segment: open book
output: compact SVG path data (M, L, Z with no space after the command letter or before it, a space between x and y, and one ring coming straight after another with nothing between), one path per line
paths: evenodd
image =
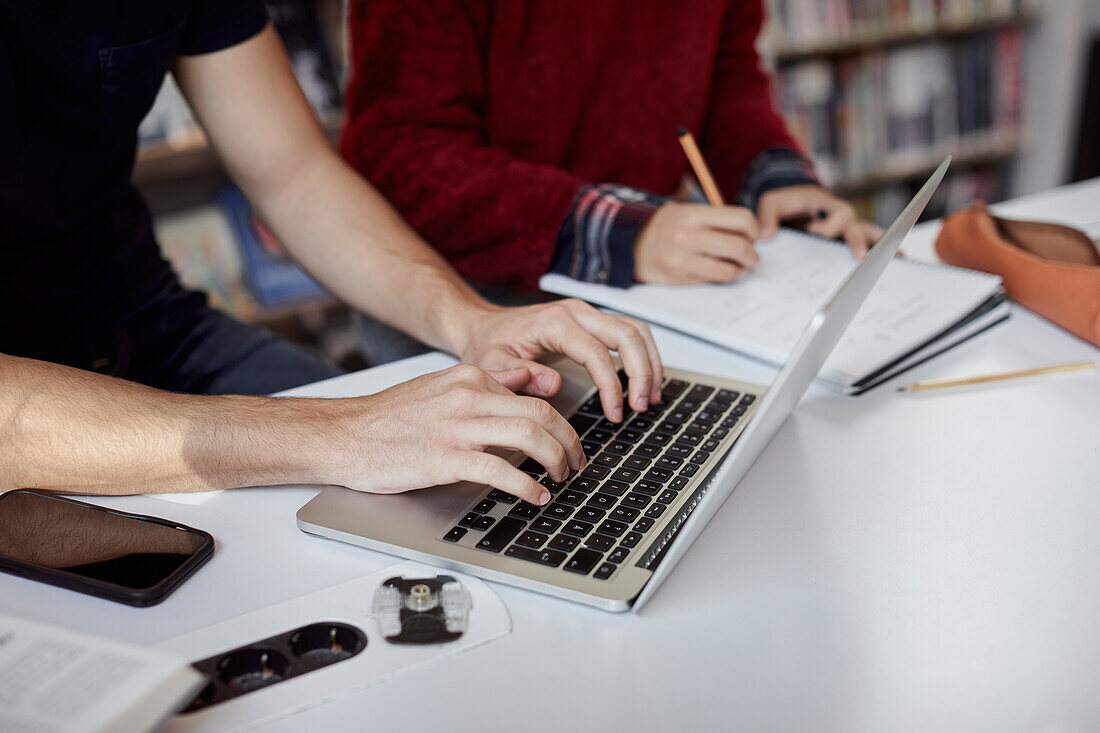
M207 680L188 663L162 651L148 649L0 614L0 731L66 732L149 731L190 701Z
M846 245L784 228L773 239L757 243L760 261L757 267L732 284L688 286L639 285L626 289L582 282L555 273L542 276L539 286L545 291L581 299L710 341L744 354L777 365L785 361L809 320L840 286L857 264ZM1006 319L1010 313L998 276L942 265L935 265L898 258L886 270L822 369L818 378L848 394L859 394Z

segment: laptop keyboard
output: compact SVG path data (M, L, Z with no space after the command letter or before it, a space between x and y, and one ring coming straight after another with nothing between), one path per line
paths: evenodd
M530 458L518 467L548 489L552 498L543 508L496 489L489 490L442 539L457 543L471 532L481 535L474 546L480 549L600 579L611 578L633 548L637 547L728 434L744 417L757 396L676 379L666 379L662 389L662 402L641 413L633 412L624 400L624 419L619 425L604 419L598 393L591 396L568 420L580 437L588 462L584 469L561 482L552 481L540 464ZM625 388L627 378L621 369L618 375Z

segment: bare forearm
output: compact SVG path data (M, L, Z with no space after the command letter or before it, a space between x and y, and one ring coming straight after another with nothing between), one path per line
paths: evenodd
M305 461L321 447L313 445L327 423L324 407L316 401L247 397L210 397L172 394L121 380L43 362L0 355L0 443L4 448L0 461L0 490L28 487L79 493L119 494L192 491L255 485L318 481Z
M272 226L294 256L336 295L352 306L443 350L458 352L466 324L479 313L490 308L441 257L409 228L392 207L333 152L326 149L308 157L282 185L267 188L255 198L264 219Z

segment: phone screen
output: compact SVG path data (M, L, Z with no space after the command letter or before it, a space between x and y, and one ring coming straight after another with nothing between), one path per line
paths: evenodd
M16 491L0 496L0 564L15 564L71 574L95 583L109 583L135 592L153 588L178 571L196 555L209 549L210 537L204 533L163 521L115 512L81 502L27 491Z

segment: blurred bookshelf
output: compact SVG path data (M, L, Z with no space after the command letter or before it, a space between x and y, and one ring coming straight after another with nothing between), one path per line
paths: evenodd
M313 348L354 369L363 365L358 354L350 310L323 291L283 250L281 245L252 212L244 196L234 187L170 74L139 130L139 144L132 180L150 203L161 249L186 286L205 292L212 305L244 321L262 326ZM264 0L270 18L283 42L299 82L329 140L335 145L344 122L342 94L347 55L343 0Z
M935 218L976 198L996 200L1006 197L1008 172L1029 137L1025 120L1024 52L1027 29L1044 17L1041 0L768 0L769 21L760 41L763 55L775 73L777 99L792 132L812 158L824 183L853 202L862 215L884 225L894 218L918 186L948 153L954 157L953 169L924 216Z

